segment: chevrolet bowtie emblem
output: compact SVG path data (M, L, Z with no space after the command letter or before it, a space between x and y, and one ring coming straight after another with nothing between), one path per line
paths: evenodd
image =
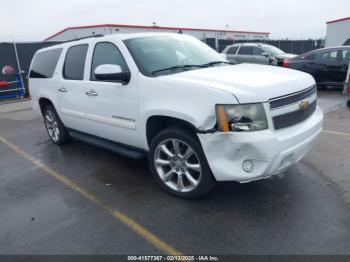
M299 105L299 110L306 110L309 106L309 101L302 101Z

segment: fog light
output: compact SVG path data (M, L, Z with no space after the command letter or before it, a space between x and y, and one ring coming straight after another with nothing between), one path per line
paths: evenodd
M252 161L250 160L246 160L244 161L242 166L244 171L248 173L250 173L253 169L254 166Z

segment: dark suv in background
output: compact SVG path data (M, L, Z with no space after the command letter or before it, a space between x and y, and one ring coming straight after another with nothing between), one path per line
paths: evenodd
M321 49L313 51L284 61L283 66L289 68L299 70L311 74L315 79L317 83L318 87L323 88L330 86L337 87L342 87L345 80L350 60L350 46L343 46L341 47L334 47Z
M256 43L239 43L241 44L236 44L228 46L222 51L222 53L228 61L235 63L251 63L273 65L277 65L282 66L285 59L291 58L297 56L293 54L288 54L276 47L271 45Z

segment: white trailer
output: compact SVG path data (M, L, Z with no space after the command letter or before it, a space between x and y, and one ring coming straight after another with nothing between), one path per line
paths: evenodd
M327 22L327 30L325 46L328 47L335 46L350 45L350 17L346 17L348 18L344 18L330 21Z
M266 32L240 31L227 29L214 29L196 28L174 27L169 27L153 25L154 26L136 25L105 24L99 25L91 25L71 27L66 28L55 34L43 40L46 41L67 41L95 35L104 35L120 33L133 33L152 32L181 33L191 35L205 42L210 39L210 40L214 41L213 47L219 50L219 40L251 40L262 41L268 39L270 33Z

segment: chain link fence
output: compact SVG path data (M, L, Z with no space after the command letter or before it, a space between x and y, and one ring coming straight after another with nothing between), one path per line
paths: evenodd
M2 42L0 45L0 82L7 82L10 84L5 88L7 89L1 88L0 99L9 97L16 96L19 88L18 81L20 74L23 80L24 87L25 89L24 94L20 94L20 96L24 95L28 95L27 75L31 61L36 51L41 48L53 45L58 43L50 42L40 42L20 43L16 43L18 54L18 58L21 68L21 72L19 72L18 64L17 64L15 51L14 47L14 43ZM4 74L4 68L6 67L13 68L13 74Z

